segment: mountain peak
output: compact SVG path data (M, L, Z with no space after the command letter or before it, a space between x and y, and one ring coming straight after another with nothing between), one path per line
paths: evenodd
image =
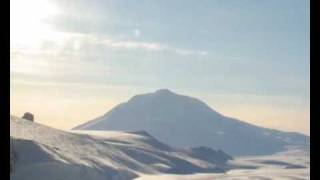
M173 92L168 89L164 89L166 88L162 89L159 89L154 92L157 94L175 94Z
M73 129L96 130L107 130L136 131L146 131L151 135L170 145L183 148L197 146L207 146L211 148L223 149L224 151L233 155L249 155L268 154L282 151L289 144L293 146L308 147L309 138L305 136L294 136L283 132L275 133L271 130L252 125L233 118L225 117L212 109L202 101L195 98L173 92L167 89L160 89L155 92L137 95L133 97L128 101L117 106L102 116L79 126ZM268 136L264 135L266 131L273 135ZM293 139L288 144L286 138ZM141 135L147 135L143 132L140 132Z

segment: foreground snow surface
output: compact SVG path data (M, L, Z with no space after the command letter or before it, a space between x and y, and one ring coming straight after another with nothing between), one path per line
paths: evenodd
M221 172L225 171L223 165L217 165L208 161L190 156L187 152L174 149L158 141L147 133L142 131L133 133L117 132L106 132L74 131L68 132L48 127L40 124L17 118L12 116L10 122L10 134L11 180L20 180L24 179L29 180L45 179L47 180L100 179L122 180L131 179L138 177L142 174L159 174L163 173L180 174L189 174L197 172Z
M223 165L218 165L202 159L198 159L193 157L181 150L177 150L158 141L147 133L142 131L131 133L108 131L72 131L68 132L59 130L18 118L12 116L10 122L10 156L11 160L10 165L12 170L10 179L15 180L94 180L118 180L137 179L141 180L150 179L202 179L309 179L309 153L297 150L268 156L257 156L238 158ZM228 169L232 169L224 173L220 173Z
M306 180L310 179L310 156L308 152L299 150L294 150L267 156L257 156L238 158L229 164L240 164L250 166L252 166L252 169L233 169L225 173L201 173L190 175L174 175L170 174L154 175L145 175L135 179L138 180L163 180L161 179L170 180L210 180L214 179L233 180L269 180L273 179L278 180Z

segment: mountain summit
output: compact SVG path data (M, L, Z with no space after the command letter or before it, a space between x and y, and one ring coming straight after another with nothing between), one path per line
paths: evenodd
M173 92L168 89L158 89L160 90L156 90L155 93L160 94L175 94Z
M309 137L298 133L284 132L276 130L255 126L233 118L227 117L215 111L203 102L195 98L175 93L167 89L161 89L151 93L133 96L129 101L119 104L104 115L74 128L77 130L110 130L133 131L146 131L163 142L170 144L171 146L182 147L208 146L217 149L221 149L232 155L259 155L270 154L282 151L289 147L309 148Z

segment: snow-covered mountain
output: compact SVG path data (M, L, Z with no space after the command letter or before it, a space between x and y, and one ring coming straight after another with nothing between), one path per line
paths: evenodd
M124 180L131 179L145 175L153 175L165 173L176 174L185 174L209 172L214 172L219 173L237 167L226 163L233 158L221 151L216 151L207 147L202 147L190 149L175 149L161 142L154 138L146 132L142 131L129 133L112 131L72 131L68 132L52 128L33 122L11 116L10 123L10 164L11 180L89 180L93 179L98 180Z
M217 149L221 149L226 152L233 155L259 155L270 154L282 151L290 147L295 147L308 149L310 142L309 137L299 133L289 132L284 132L276 130L255 126L233 118L227 117L215 111L203 102L194 98L177 94L166 89L162 89L153 93L138 95L134 96L127 102L118 105L104 115L74 128L77 130L108 130L137 131L142 130L146 131L163 142L175 147L185 147L208 146Z

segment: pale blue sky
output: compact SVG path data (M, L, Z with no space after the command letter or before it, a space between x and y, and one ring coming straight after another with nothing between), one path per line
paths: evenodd
M270 0L266 1L252 0L164 0L160 1L148 0L83 0L73 1L51 0L46 4L42 4L43 11L34 11L44 15L39 20L32 16L38 24L13 33L14 41L11 46L11 70L12 90L17 97L25 97L35 92L34 87L55 86L41 93L45 97L55 97L62 94L61 99L71 101L83 98L91 99L98 98L101 102L113 99L111 104L96 109L94 116L106 111L121 100L125 100L136 93L142 93L162 88L166 88L200 98L216 109L227 115L234 116L249 122L285 130L294 130L309 134L309 71L310 43L309 1L297 0ZM24 7L25 17L20 10L15 16L28 18L27 14L33 10L34 6ZM89 119L71 120L59 115L60 121L72 121L68 127ZM20 113L30 105L19 105L14 112ZM13 29L24 21L17 17ZM39 37L43 34L37 41L19 37ZM19 104L21 99L11 97L12 101ZM101 87L112 89L101 93ZM16 3L13 10L20 5ZM33 0L35 5L38 0ZM71 114L69 118L75 118ZM12 0L18 2L22 0Z

